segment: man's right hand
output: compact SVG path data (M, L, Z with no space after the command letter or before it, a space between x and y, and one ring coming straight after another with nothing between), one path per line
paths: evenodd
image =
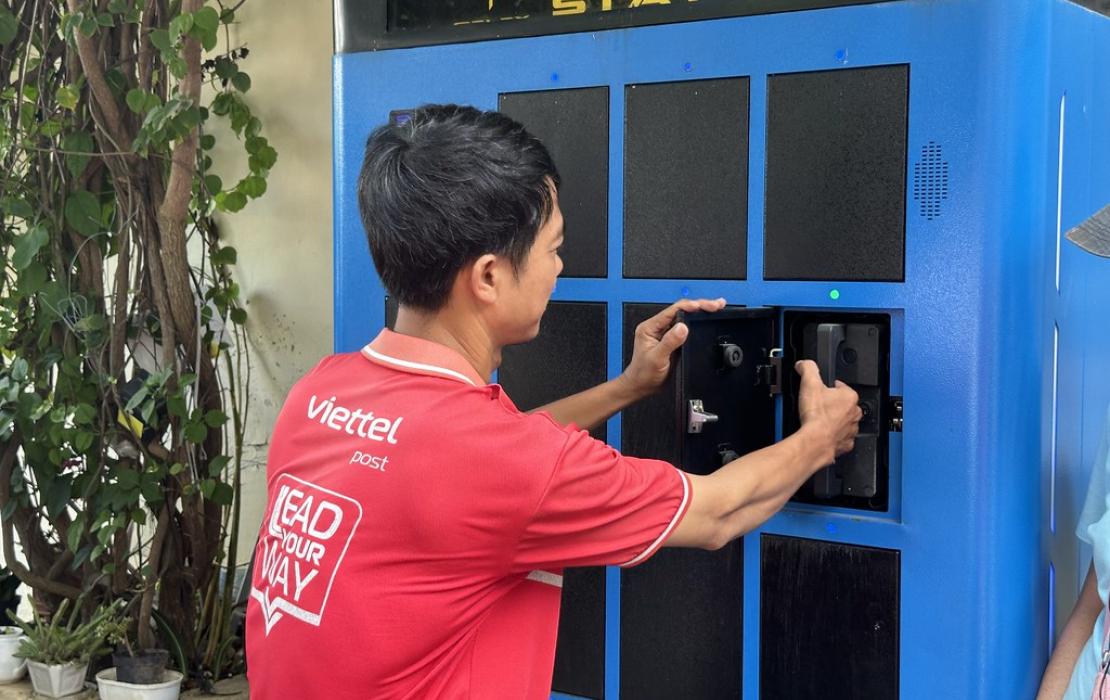
M857 393L843 382L837 381L835 387L827 387L822 380L817 364L811 360L801 360L794 367L801 377L799 401L799 411L802 427L818 438L826 440L832 452L832 459L852 450L863 413L858 405L859 398Z

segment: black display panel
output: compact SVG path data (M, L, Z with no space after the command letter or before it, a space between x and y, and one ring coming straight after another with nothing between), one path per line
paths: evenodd
M760 697L764 700L794 699L799 700L838 699L896 700L899 696L900 551L780 536L761 535L760 640Z
M609 91L606 87L501 94L499 110L521 123L547 147L561 176L559 203L565 222L565 240L561 256L564 263L563 277L606 277L607 268L609 157Z
M741 541L735 541L714 552L690 549L664 548L644 564L621 571L621 628L620 697L654 700L711 700L742 697L742 619L743 560ZM680 449L685 437L685 423L675 410L679 385L690 386L675 370L660 393L624 411L622 421L622 451L629 455L663 459L679 465ZM665 307L661 305L627 304L624 308L624 362L630 361L635 326ZM718 464L696 451L688 451L692 464L682 464L689 472L710 473ZM713 336L714 330L701 323L691 326L691 339L705 346L702 330ZM769 325L770 318L756 321Z
M764 278L780 280L904 281L909 66L905 65L885 66L769 76L768 85Z
M658 392L622 410L621 437L621 452L627 455L664 460L676 465L681 461L678 418L674 406L676 399L676 373L672 371ZM626 367L631 360L636 326L666 308L666 304L626 303L623 307L623 362Z
M747 257L749 78L734 78L626 86L624 185L624 248L623 273L626 278L745 279Z
M519 410L528 411L603 383L607 378L607 345L606 340L607 306L603 303L569 302L551 302L542 318L539 335L528 343L502 349L502 362L498 372L498 381ZM596 438L605 441L606 431L604 423L590 432Z
M336 0L336 52L341 53L388 48L598 30L800 10L875 3L883 0L671 0L665 3L651 0Z

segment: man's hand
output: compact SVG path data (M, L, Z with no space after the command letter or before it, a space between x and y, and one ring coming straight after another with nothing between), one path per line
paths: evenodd
M684 344L689 332L684 323L673 323L678 311L692 312L701 311L714 312L724 308L726 302L722 297L714 300L701 299L695 300L680 300L638 325L635 332L634 348L631 362L617 380L635 401L655 392L665 380L670 369L672 353Z
M811 360L801 360L794 367L801 377L799 412L803 430L809 430L820 440L825 440L830 451L829 464L836 457L851 451L858 433L862 412L858 405L859 397L855 391L839 380L833 389L825 386L816 363Z

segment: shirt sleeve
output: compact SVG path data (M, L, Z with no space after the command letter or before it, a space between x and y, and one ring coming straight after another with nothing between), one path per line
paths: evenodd
M1110 411L1108 411L1105 422L1100 446L1095 460L1091 466L1091 473L1085 503L1080 515L1076 531L1077 536L1083 541L1093 545L1100 539L1096 530L1110 529L1110 523L1104 523L1105 517L1110 507L1110 493L1106 489L1107 473L1110 468Z
M605 565L633 566L646 560L659 549L681 520L689 506L691 491L687 476L667 462L625 456L584 432L570 434L536 510L526 524L515 552L514 568L520 572L540 568Z

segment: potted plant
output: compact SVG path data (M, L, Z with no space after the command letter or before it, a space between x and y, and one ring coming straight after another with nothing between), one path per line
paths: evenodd
M59 698L79 692L83 689L90 660L107 652L105 625L118 614L119 607L115 604L97 609L87 621L81 622L81 610L78 604L69 609L70 601L64 600L50 621L46 621L37 615L34 624L16 620L25 635L15 655L26 659L34 690L37 694L52 698Z
M0 683L10 683L21 679L26 671L26 661L15 655L24 636L22 630L16 626L10 626L4 623L14 620L20 597L16 594L20 581L12 572L6 568L0 568Z
M26 660L15 655L25 637L20 627L10 626L0 626L0 683L10 683L21 679L26 671Z
M106 629L108 642L116 646L112 656L114 666L96 673L98 689L101 700L176 700L179 694L183 673L165 669L170 653L163 649L136 649L130 638L131 619L121 618L108 625Z

